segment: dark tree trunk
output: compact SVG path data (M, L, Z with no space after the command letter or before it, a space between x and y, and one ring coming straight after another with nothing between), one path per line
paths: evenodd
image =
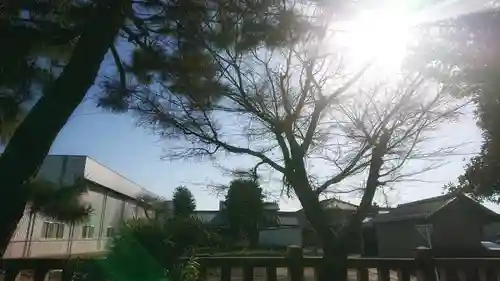
M302 159L298 157L292 159L294 167L287 172L287 177L293 185L294 189L304 210L305 214L311 225L316 231L321 241L323 250L323 257L319 275L319 281L347 281L347 260L349 252L349 242L350 238L353 233L359 233L361 229L362 221L371 207L375 192L380 183L378 181L380 172L383 162L383 157L385 154L389 137L389 132L384 131L373 151L369 169L369 173L365 190L360 205L355 213L348 222L347 226L336 233L331 227L327 212L322 208L316 193L310 186L304 164ZM294 151L292 148L292 156Z
M97 8L96 17L87 27L81 35L70 60L59 77L33 108L14 134L0 158L0 257L4 254L9 242L10 238L23 214L26 203L26 199L21 189L22 184L32 177L45 158L54 140L73 112L83 99L87 91L94 81L104 57L117 34L123 21L123 8L128 0L111 0L107 1L100 1Z
M307 180L300 180L300 172L295 172L293 176L294 182L293 180L294 189L305 213L306 217L316 232L316 236L320 239L323 251L323 257L321 265L319 269L319 281L329 281L333 280L340 281L346 281L347 276L346 271L347 253L338 238L339 238L330 226L327 214L321 206L318 197L309 184ZM293 169L296 171L301 169ZM304 176L302 179L306 179Z
M324 252L319 274L318 281L329 281L334 280L347 281L347 260L348 254L342 242L338 238L331 243L334 245L323 245L323 252Z

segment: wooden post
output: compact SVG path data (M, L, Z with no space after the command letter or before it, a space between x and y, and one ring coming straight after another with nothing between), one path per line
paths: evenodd
M277 268L274 266L270 266L266 267L266 274L267 278L266 281L277 281L277 271L276 273Z
M49 273L49 268L45 267L38 267L34 269L34 277L33 281L45 281L48 271Z
M417 265L417 281L437 281L437 278L435 268L434 261L431 254L431 250L426 247L417 247L416 252L415 258Z
M19 268L13 267L11 268L4 268L4 275L3 280L6 281L15 281L17 277L20 272Z
M288 272L291 281L302 281L303 279L304 270L303 265L303 252L301 247L293 245L294 246L288 246L287 251L286 257L288 266Z
M367 268L358 268L357 271L357 281L369 281L369 273ZM402 280L397 280L400 281ZM406 281L408 280L403 280Z
M377 271L378 281L390 281L390 272L389 268L385 267L380 267L376 269L378 270Z
M410 281L410 274L408 270L404 268L400 268L397 272L398 278L397 280L400 281Z
M221 267L221 281L230 281L231 279L231 266L227 265L228 264L223 264Z
M243 268L243 280L246 281L253 281L254 274L253 274L254 269L253 266L249 265L244 265Z
M64 268L61 277L61 281L71 281L73 279L74 275L74 269L69 266L68 266Z

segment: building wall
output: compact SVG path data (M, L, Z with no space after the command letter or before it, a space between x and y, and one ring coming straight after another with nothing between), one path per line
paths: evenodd
M102 225L103 227L101 235L101 243L100 248L104 250L108 246L111 238L107 236L108 232L108 228L112 228L115 233L119 230L123 221L124 201L114 194L108 193L106 204L106 208L104 214Z
M377 241L378 241L378 255L381 257L413 257L414 255L415 248L419 246L429 246L424 237L416 230L415 225L416 225L415 221L409 220L405 221L387 223L379 223L375 225Z
M101 225L102 215L104 211L104 202L106 195L106 191L102 188L98 187L93 184L89 184L89 189L87 193L82 196L82 200L91 204L93 211L89 218L87 222L81 223L83 224L74 225L73 229L73 234L70 253L83 253L88 252L90 248L92 251L96 251L100 250L98 246L99 233L101 230ZM88 229L89 226L93 227L93 231L92 236L88 237L84 237L83 234L84 229Z
M293 245L302 246L302 229L298 227L289 227L287 228L272 228L259 231L259 244L263 246L270 247L285 247Z
M483 225L486 223L483 211L478 208L478 204L469 200L460 198L445 206L433 216L432 248L441 252L449 252L464 251L464 252L476 250L481 248L482 232Z
M481 244L483 226L487 223L484 210L480 208L478 203L468 199L459 198L445 205L433 214L428 223L433 225L430 234L430 244L425 237L425 233L420 233L416 227L419 223L414 220L399 221L375 224L378 243L378 248L379 256L386 257L414 257L414 252L416 247L421 246L432 248L434 254L441 255L459 256L475 255L483 250Z
M109 226L113 228L112 232L116 233L124 220L140 217L145 217L144 209L138 206L136 201L126 194L121 194L115 190L121 186L114 185L114 190L91 181L87 181L88 191L82 195L82 201L91 204L93 212L87 222L77 225L64 224L64 232L62 238L44 238L43 232L44 228L44 222L56 222L52 219L44 217L40 214L36 214L30 218L29 208L27 208L23 217L20 221L3 258L42 257L105 251L110 239L107 235ZM44 162L39 173L39 177L60 184L68 185L78 178L84 177L89 178L86 170L86 157L80 156L49 156ZM103 177L98 174L100 168L108 184L126 184L125 193L131 194L138 189L133 189L130 183L120 176L113 176L107 169L93 160L92 165L93 180ZM82 237L83 231L85 225L94 227L92 237ZM33 222L33 230L29 229Z
M494 223L489 223L483 227L483 241L489 241L493 242L500 241L500 222L492 222Z

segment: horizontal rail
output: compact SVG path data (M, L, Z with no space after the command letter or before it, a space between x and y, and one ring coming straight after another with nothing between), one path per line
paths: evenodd
M289 264L290 260L284 257L198 257L197 261L207 267L214 267L224 265L235 267L251 266L256 267L264 267L268 266L281 267L285 267ZM415 269L416 267L415 259L411 258L400 258L396 259L390 258L349 258L347 264L348 268L376 268L383 267L389 269L398 269L402 268L409 269ZM300 264L304 267L317 267L321 262L321 257L304 257L300 259Z
M381 281L411 281L410 276L416 277L417 281L453 280L454 276L461 276L460 280L472 280L477 281L500 280L495 278L500 277L500 258L495 257L475 258L438 258L427 256L417 256L417 258L376 258L352 257L347 260L347 267L350 271L355 270L358 281L371 281L375 279ZM205 274L210 270L214 269L220 281L231 281L232 272L240 272L236 268L241 268L244 281L253 281L255 268L265 268L266 280L271 281L277 281L277 276L278 268L287 268L286 274L290 274L292 281L310 280L304 276L304 268L314 268L315 275L322 262L322 257L305 257L300 255L289 255L285 257L197 257L196 259L201 266L201 271ZM15 281L18 274L24 270L33 270L34 281L43 281L50 270L62 270L62 281L71 281L74 273L92 268L97 263L91 263L96 259L82 258L72 260L52 258L30 258L28 259L6 259L0 260L0 268L4 273L4 281ZM90 266L75 266L77 264Z

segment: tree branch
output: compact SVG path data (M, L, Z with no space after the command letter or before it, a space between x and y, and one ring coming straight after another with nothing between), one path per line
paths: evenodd
M111 52L119 74L121 87L123 91L126 91L127 87L126 78L126 73L123 66L122 62L114 44L113 43L110 47Z
M305 155L311 144L313 140L313 137L320 119L321 114L325 108L329 106L333 100L346 91L357 81L358 81L365 72L371 65L371 62L362 68L358 73L348 80L348 82L338 89L328 97L323 97L317 102L313 112L311 116L311 120L301 147L303 155Z

